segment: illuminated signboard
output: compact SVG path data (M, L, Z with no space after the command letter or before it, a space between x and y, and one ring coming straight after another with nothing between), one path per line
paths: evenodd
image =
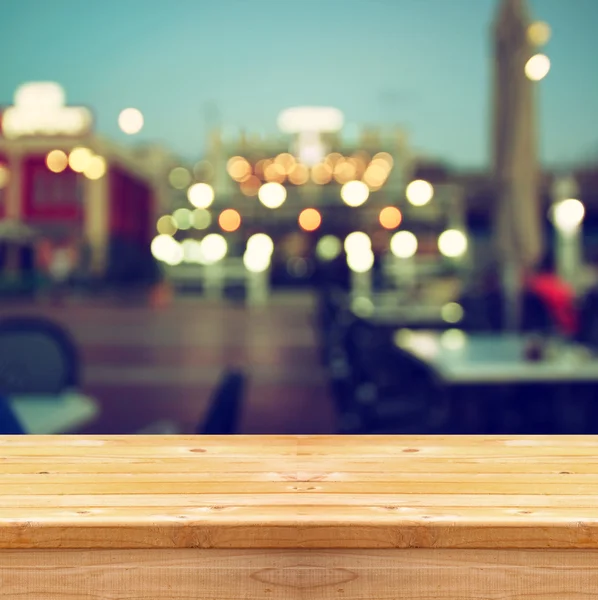
M57 84L49 82L24 84L16 90L14 101L14 106L5 109L1 121L2 134L9 139L15 139L20 137L40 135L49 136L79 136L89 132L92 125L92 115L88 108L65 106L65 91Z

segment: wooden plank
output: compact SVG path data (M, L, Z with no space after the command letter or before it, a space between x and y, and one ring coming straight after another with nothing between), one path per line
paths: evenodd
M0 551L0 598L27 600L58 598L62 600L88 600L92 598L117 598L126 592L126 598L150 598L154 600L179 600L184 597L199 600L229 600L234 597L249 600L337 600L388 600L400 597L409 600L477 600L484 598L495 600L587 600L594 597L598 588L598 551L466 550L425 550L411 549L383 551L258 551L185 549L181 550L132 550L112 551Z

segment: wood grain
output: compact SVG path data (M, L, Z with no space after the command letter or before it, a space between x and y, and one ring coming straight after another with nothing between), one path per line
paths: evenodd
M383 548L523 548L598 549L598 437L410 436L97 436L0 436L0 548L31 549L39 548L142 549L208 548L212 549Z
M51 551L33 550L26 551L0 550L0 598L27 600L83 600L143 598L154 600L229 600L236 597L251 600L397 600L432 600L588 600L595 597L598 586L598 551L469 550L441 550L419 549L374 551L221 550L178 549L174 550Z

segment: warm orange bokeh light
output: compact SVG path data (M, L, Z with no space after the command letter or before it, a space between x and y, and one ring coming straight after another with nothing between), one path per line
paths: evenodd
M316 184L320 185L324 185L330 183L332 176L332 169L327 163L321 163L316 165L312 168L311 175L312 179Z
M317 230L321 224L322 220L320 213L315 209L311 208L307 208L302 211L299 216L298 220L300 227L304 230L309 232Z
M274 162L279 165L283 168L286 174L289 174L293 169L296 163L296 158L289 153L282 153L276 157Z
M400 224L402 220L402 215L400 210L395 207L391 206L385 208L381 210L380 214L379 219L381 226L387 229L393 229L397 228Z
M55 173L60 173L64 171L68 166L68 159L67 154L60 150L53 150L47 154L46 159L46 164L49 170Z
M334 168L334 177L337 182L343 184L348 182L354 179L356 174L356 170L355 166L352 162L347 159L342 159L337 162Z
M219 224L222 230L228 232L233 232L240 228L241 222L241 216L236 210L232 209L225 209L220 215L218 220Z
M283 183L286 177L286 173L284 168L280 164L276 163L272 163L264 169L264 177L267 182L272 182Z
M305 165L301 164L296 164L294 168L288 176L289 182L295 185L303 185L308 181L309 177L309 169Z
M246 159L242 157L236 156L229 159L227 166L227 170L231 178L238 182L241 182L246 180L250 177L252 172L252 168L250 164Z
M253 196L257 196L261 183L260 179L254 175L251 176L240 184L240 191L246 196L252 197Z

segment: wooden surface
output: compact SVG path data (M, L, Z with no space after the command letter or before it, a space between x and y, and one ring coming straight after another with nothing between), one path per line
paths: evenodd
M447 548L598 549L598 437L513 438L368 436L356 437L313 436L166 437L158 436L112 437L61 436L57 437L16 436L0 438L0 549L153 549L194 548L255 549L342 548L346 549Z
M85 600L146 598L150 600L294 600L588 600L595 598L598 588L598 551L447 550L416 549L359 551L228 550L179 549L175 550L0 551L0 598L9 600Z

